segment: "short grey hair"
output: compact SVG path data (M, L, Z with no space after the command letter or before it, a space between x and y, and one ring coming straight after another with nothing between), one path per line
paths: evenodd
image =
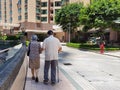
M33 41L37 41L38 39L37 35L32 35L31 40Z

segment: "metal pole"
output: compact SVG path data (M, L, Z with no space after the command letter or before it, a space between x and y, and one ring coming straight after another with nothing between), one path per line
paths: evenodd
M58 60L56 61L57 67L57 78L58 80L57 80L59 84L59 70Z

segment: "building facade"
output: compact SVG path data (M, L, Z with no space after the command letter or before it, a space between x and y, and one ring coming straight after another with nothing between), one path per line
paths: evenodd
M55 27L54 17L56 12L61 8L61 0L0 0L0 28L2 28L1 32L2 31L4 31L5 34L11 34L11 30L12 28L12 32L23 30L27 32L29 36L28 37L33 33L45 33L50 29L54 29L56 33L57 32L60 32L61 34L61 30L57 31ZM59 37L61 37L65 34L63 32L62 35L59 35L58 33L55 34ZM31 31L32 33L30 33ZM16 24L18 25L15 25ZM17 27L19 28L16 28Z
M20 22L22 27L26 27L24 28L29 31L30 30L41 30L39 31L44 30L53 29L52 25L53 26L55 24L54 21L55 12L57 12L61 7L61 0L19 0L18 4L19 18L19 22Z
M3 32L8 33L13 33L12 28L13 30L14 25L15 27L18 26L17 24L18 22L17 16L18 16L16 4L14 4L18 2L15 0L0 0L0 27L2 27L1 32L5 33ZM5 31L2 30L3 28L4 30Z

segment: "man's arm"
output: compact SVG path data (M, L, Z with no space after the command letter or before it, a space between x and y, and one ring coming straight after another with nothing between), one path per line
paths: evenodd
M58 53L62 51L62 47L59 47L58 52Z

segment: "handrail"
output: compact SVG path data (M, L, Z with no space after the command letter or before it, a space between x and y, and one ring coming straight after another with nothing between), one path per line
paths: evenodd
M0 53L6 52L12 48L8 48L6 49L0 50Z

